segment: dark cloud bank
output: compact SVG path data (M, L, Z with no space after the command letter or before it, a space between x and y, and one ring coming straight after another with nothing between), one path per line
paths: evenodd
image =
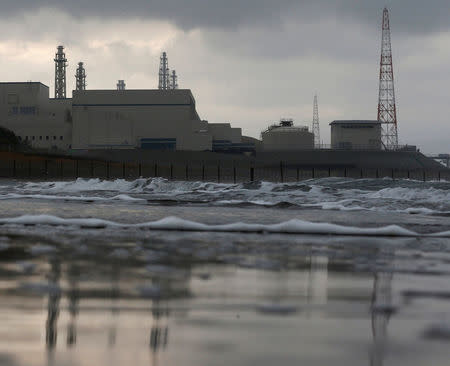
M382 8L387 4L395 18L395 28L400 32L425 33L450 29L450 0L392 0L388 1L368 0L359 1L351 0L244 0L127 0L76 0L14 0L0 5L0 16L4 17L32 12L45 7L58 9L76 17L132 17L171 21L179 27L186 30L197 28L231 28L264 24L275 24L285 17L293 17L299 21L314 22L322 18L334 18L338 21L374 25L380 22Z

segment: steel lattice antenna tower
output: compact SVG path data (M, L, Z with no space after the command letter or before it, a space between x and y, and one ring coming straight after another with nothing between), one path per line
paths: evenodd
M124 80L118 80L117 86L117 90L124 90L126 89L126 85Z
M175 70L172 70L172 72L170 76L170 89L178 89L178 84L177 82L178 78Z
M386 7L383 11L381 52L380 67L379 95L378 112L377 120L382 123L382 142L387 150L397 149L398 143L397 119L395 98L393 69L392 58L389 13Z
M315 148L320 148L320 131L319 120L318 103L318 99L316 94L314 97L313 116L312 131L314 135L314 144Z
M78 69L77 67L75 78L76 76L76 90L86 90L86 75L84 66L83 62L79 62L78 65Z
M66 98L66 75L67 59L66 59L63 46L58 46L54 61L55 63L55 99L62 99Z
M158 88L164 90L170 89L170 77L168 63L168 59L166 53L167 52L163 52L160 58L159 79L159 84Z

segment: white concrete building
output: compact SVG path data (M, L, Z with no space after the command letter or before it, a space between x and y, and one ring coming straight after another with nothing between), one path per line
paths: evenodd
M382 148L381 139L381 122L374 120L336 120L330 123L331 129L331 147L334 149L373 149L378 150Z
M23 141L27 141L33 148L42 149L55 149L66 150L71 147L72 122L71 99L49 99L49 88L43 84L38 82L5 82L0 84L0 126L4 127L12 131Z
M291 151L309 149L314 149L314 134L309 131L308 127L304 126L294 126L292 120L288 119L280 120L280 124L276 124L271 126L266 130L261 133L262 139L262 145L263 151Z

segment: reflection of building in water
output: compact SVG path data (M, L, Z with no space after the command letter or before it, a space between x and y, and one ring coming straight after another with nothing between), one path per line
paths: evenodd
M69 306L68 310L70 315L70 318L67 331L67 346L71 346L76 344L76 320L79 310L79 295L78 280L80 273L78 266L71 264L68 271L69 292L68 293Z
M392 296L392 273L385 273L381 272L374 275L374 282L372 298L372 309L371 316L373 340L373 347L370 356L370 366L382 366L385 355L387 328L390 317L393 313Z
M110 326L108 332L108 345L112 347L116 344L117 327L117 319L119 312L119 310L117 306L117 302L119 298L120 292L119 286L120 272L120 266L114 263L111 269L111 290L110 294L111 302L111 315L112 317Z
M310 261L310 270L308 280L308 288L307 295L308 303L316 305L322 305L327 303L328 297L328 257L324 256L311 256Z
M61 272L60 261L56 258L52 258L50 261L51 271L48 276L49 291L48 306L48 312L46 324L46 341L47 347L51 350L55 348L57 341L57 322L59 314L59 306L61 294L58 285L60 278Z
M152 324L150 334L149 346L152 352L156 352L167 347L168 341L168 331L169 331L167 322L169 315L169 311L167 302L161 303L163 302L156 300L152 300Z

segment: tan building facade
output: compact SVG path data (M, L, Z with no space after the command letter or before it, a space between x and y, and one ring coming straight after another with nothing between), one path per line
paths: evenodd
M381 123L375 120L337 120L330 123L331 129L331 147L334 149L363 149L378 150L382 148L381 139Z
M34 82L13 82L11 83L0 83L0 126L4 127L12 131L23 141L27 141L30 146L37 149L55 149L66 150L71 147L72 139L72 122L71 99L49 99L49 88L42 83Z
M208 131L207 121L201 121L196 111L194 98L190 90L90 90L73 92L73 149L100 149L111 148L118 149L123 148L128 149L132 148L182 150L211 150L212 138Z

